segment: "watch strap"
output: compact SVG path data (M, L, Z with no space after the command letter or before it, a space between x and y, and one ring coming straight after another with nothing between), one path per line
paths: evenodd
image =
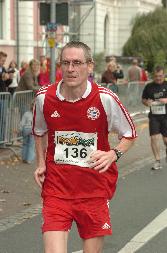
M117 162L119 158L123 155L123 152L115 148L112 148L112 151L113 149L117 157L116 162Z

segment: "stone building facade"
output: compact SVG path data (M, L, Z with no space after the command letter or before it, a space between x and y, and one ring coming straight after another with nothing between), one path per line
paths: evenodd
M137 14L154 10L157 7L161 5L161 0L80 0L67 0L63 1L57 0L57 2L69 2L69 27L65 27L66 35L62 37L62 44L73 38L81 40L87 43L92 49L94 53L105 52L106 56L108 54L121 55L122 51L122 47L128 38L130 34L133 19ZM48 46L46 41L45 26L40 26L39 17L39 1L11 0L0 0L0 50L5 50L8 54L8 61L15 58L19 62L23 60L31 60L33 57L38 58L40 54L49 53Z

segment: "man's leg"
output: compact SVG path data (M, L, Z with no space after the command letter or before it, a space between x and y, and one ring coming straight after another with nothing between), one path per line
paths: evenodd
M164 137L163 135L163 140L166 150L166 163L167 161L167 137Z
M156 160L160 160L160 143L159 145L160 134L155 134L157 135L152 135L151 138L151 146L155 159Z
M83 243L83 253L102 253L104 241L104 236L101 236L97 237L84 240Z
M67 248L68 232L60 231L48 231L43 234L44 247L45 251L43 252L48 253L67 253Z

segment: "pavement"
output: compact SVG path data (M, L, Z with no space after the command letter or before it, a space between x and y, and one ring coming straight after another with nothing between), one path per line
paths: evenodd
M33 175L35 168L35 161L32 165L22 163L20 154L21 150L21 146L11 146L4 148L0 148L0 220L17 214L17 213L27 211L25 210L30 209L34 210L35 205L40 205L41 201L40 194L40 189L36 184L34 180ZM151 149L149 143L148 127L148 123L146 115L138 114L134 114L133 116L137 131L139 137L132 148L126 155L122 157L118 163L119 171L119 176L123 177L132 172L135 168L139 168L143 166L143 160L150 163L153 158ZM116 135L110 135L110 144L111 142L113 147L118 142Z

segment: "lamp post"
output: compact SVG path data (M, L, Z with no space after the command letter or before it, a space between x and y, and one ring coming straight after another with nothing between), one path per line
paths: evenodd
M50 48L50 65L51 63L50 68L50 81L51 83L55 83L55 75L56 69L55 54L55 46L54 46ZM55 23L56 19L56 5L55 0L51 0L50 13L50 21L51 23Z

